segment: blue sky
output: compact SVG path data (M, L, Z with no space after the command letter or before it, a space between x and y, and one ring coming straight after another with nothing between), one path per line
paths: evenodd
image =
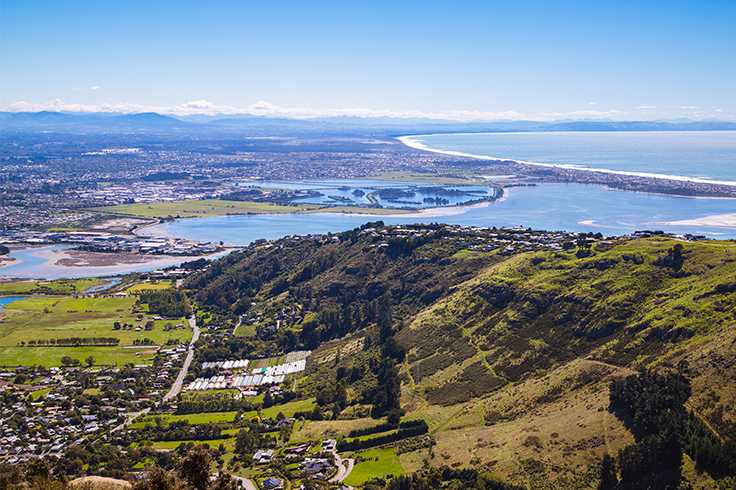
M736 1L667 2L437 1L197 1L164 1L2 0L0 7L0 108L7 110L101 110L131 112L150 110L177 114L243 112L301 117L321 115L424 116L460 119L525 119L598 118L633 120L681 117L734 119L736 107Z

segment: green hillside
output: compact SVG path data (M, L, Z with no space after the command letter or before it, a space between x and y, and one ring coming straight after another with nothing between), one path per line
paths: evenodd
M420 389L432 403L452 404L499 387L525 380L577 359L585 359L619 367L636 369L658 365L673 366L684 359L693 367L693 382L697 385L707 378L709 387L722 392L730 380L728 373L730 345L723 340L733 334L736 282L736 250L729 244L686 244L681 254L682 262L672 262L672 248L680 244L667 240L648 239L596 246L587 254L537 252L515 256L421 313L411 324L396 335L397 340L409 350L408 365L412 372L429 379ZM481 358L453 376L464 388L448 392L453 387L441 382L433 383L448 367L475 357ZM736 436L734 419L715 410L710 422L725 436ZM726 405L733 401L734 390L725 390ZM720 362L720 375L713 370L719 363L720 356L725 356Z
M610 383L646 369L681 377L693 392L678 409L711 432L697 440L683 432L683 444L706 439L717 446L736 437L735 380L736 336L733 313L736 294L736 250L731 242L683 243L661 236L620 241L522 230L470 229L440 225L385 227L380 223L335 236L290 238L253 246L218 262L185 283L203 319L230 328L242 319L256 330L252 337L225 336L197 350L199 360L271 355L298 349L314 350L307 373L298 383L299 397L316 396L315 410L303 414L339 437L347 437L356 419L404 413L404 420L425 419L432 438L397 447L397 459L407 476L433 467L470 468L497 473L514 483L535 488L593 488L598 485L603 457L652 441L635 416L610 404ZM715 488L715 480L730 473L717 471L691 443L675 476L703 488Z

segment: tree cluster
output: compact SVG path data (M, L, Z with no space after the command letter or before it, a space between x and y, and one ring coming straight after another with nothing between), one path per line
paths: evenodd
M189 317L192 313L192 309L188 299L184 292L178 290L168 289L166 290L145 290L140 293L139 302L147 304L151 313L171 318Z
M364 490L435 490L439 489L456 490L525 490L524 486L507 483L497 475L472 469L454 469L446 467L432 468L422 474L417 474L410 476L396 476L389 479L379 478L372 480L364 486Z
M636 444L627 446L620 450L616 459L609 455L602 461L601 488L612 488L616 486L619 476L623 484L643 484L665 487L676 487L681 477L680 468L684 451L694 459L700 468L712 471L715 476L736 475L736 441L721 442L720 438L693 412L686 409L684 405L691 395L690 381L678 372L657 373L647 369L638 374L610 383L610 407L626 416L639 436Z

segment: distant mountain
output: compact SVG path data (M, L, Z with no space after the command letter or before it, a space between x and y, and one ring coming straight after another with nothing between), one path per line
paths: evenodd
M185 126L189 124L178 119L156 113L151 112L149 113L145 113L115 116L103 121L115 124L149 126Z
M95 128L108 130L121 129L184 128L192 124L170 117L155 113L148 113L117 115L95 113L91 114L70 114L44 111L36 113L23 112L19 113L0 113L0 126L4 129L85 129L94 130Z
M431 133L484 132L575 131L694 131L736 130L736 123L722 121L714 118L700 121L683 120L662 121L563 120L552 122L524 121L510 121L466 122L420 118L393 118L389 117L369 118L343 116L323 118L297 119L257 116L244 114L236 115L219 114L214 116L194 115L177 117L155 113L113 115L105 113L73 114L46 111L34 113L0 113L0 128L6 130L102 131L107 132L119 130L194 132L198 134L224 132L229 133L246 131L252 136L389 136Z

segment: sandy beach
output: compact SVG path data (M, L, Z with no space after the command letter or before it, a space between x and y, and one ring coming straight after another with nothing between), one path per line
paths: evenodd
M414 138L431 135L412 135L399 137L396 139L407 146L416 149L429 152L454 156L470 158L481 160L501 162L510 162L518 164L557 169L590 172L604 174L643 178L711 185L729 186L731 187L736 186L736 182L730 181L723 181L691 177L643 172L636 172L587 167L583 166L567 164L555 164L538 162L534 162L472 154L463 152L437 149L429 147Z

